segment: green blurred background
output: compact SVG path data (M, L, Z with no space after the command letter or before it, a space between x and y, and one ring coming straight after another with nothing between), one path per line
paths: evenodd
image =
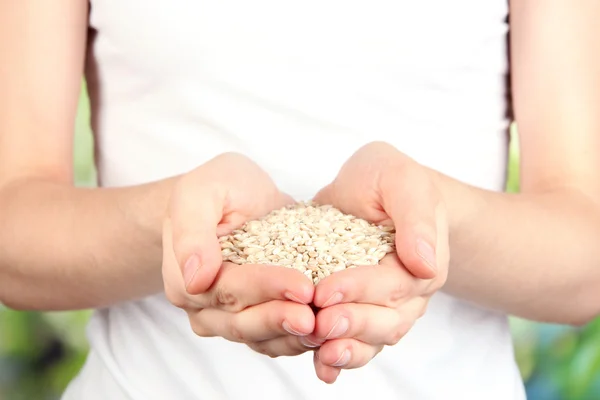
M0 400L53 400L58 398L65 387L78 371L84 361L87 349L84 330L89 312L38 313L34 312L16 312L0 306ZM533 323L513 318L512 323L516 349L516 356L531 400L585 400L600 399L600 319L583 328L579 328ZM93 186L95 182L95 170L92 162L93 142L89 127L89 109L84 86L76 126L76 146L74 157L77 184L81 186ZM518 146L514 140L517 131L513 130L507 191L518 191Z

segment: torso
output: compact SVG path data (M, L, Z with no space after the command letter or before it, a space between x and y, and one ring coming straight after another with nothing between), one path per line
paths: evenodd
M418 161L471 184L492 190L503 190L507 148L506 33L507 1L458 0L341 2L335 1L288 2L261 0L250 2L108 0L91 2L90 26L97 31L90 42L87 78L92 104L93 128L97 136L99 176L104 187L137 184L185 172L226 150L245 153L267 170L282 189L299 199L308 199L333 178L344 161L362 144L375 140L388 141ZM299 357L271 359L236 343L194 336L184 312L171 306L162 294L95 312L88 328L91 350L88 362L65 395L65 399L314 399L361 398L426 400L446 398L520 400L525 398L506 317L440 293L434 296L426 314L397 346L387 348L365 367L344 372L333 386L317 381L310 352Z

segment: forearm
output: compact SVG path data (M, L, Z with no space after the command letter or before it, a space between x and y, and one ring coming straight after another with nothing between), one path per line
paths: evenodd
M154 183L124 188L83 189L47 181L35 180L21 181L4 187L0 192L0 279L0 301L12 307L23 309L56 310L94 308L155 293L162 289L161 268L161 226L174 178Z
M446 202L450 221L450 237L451 263L445 291L473 302L521 317L541 321L574 324L584 323L600 312L600 299L598 295L600 284L600 207L586 196L573 190L558 190L542 194L518 194L498 193L474 188L442 175L435 174Z

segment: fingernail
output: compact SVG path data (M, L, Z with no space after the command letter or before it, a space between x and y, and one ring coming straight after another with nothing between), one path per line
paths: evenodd
M302 333L294 329L287 321L283 321L282 325L283 329L292 335L299 336L303 336L308 335L303 333Z
M337 367L342 367L346 365L350 360L351 356L350 351L346 350L345 349L340 357L332 366Z
M345 334L349 327L349 322L347 318L345 317L339 317L335 324L334 325L331 330L325 338L326 340L336 338L344 334Z
M291 301L293 301L302 304L306 304L306 302L302 301L296 296L292 293L288 292L285 292L284 297Z
M309 348L314 348L318 347L323 343L319 343L315 341L314 341L307 336L303 336L299 338L299 339L302 345Z
M323 308L337 304L341 302L343 297L343 295L339 292L334 292L329 299L325 302L321 308Z
M422 259L426 262L431 269L436 270L436 258L435 249L427 242L421 239L417 240L417 252Z
M193 280L200 266L200 259L197 254L192 254L188 259L184 266L183 271L183 275L185 283L185 287L187 288Z

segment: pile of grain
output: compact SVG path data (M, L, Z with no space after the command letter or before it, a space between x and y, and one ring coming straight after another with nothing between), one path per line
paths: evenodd
M317 205L310 202L300 202L271 212L263 218L248 222L230 234L220 238L223 260L239 264L266 264L283 266L295 269L303 273L316 284L331 273L362 265L376 265L388 253L394 251L394 228L374 225L366 221L344 213L330 205Z

